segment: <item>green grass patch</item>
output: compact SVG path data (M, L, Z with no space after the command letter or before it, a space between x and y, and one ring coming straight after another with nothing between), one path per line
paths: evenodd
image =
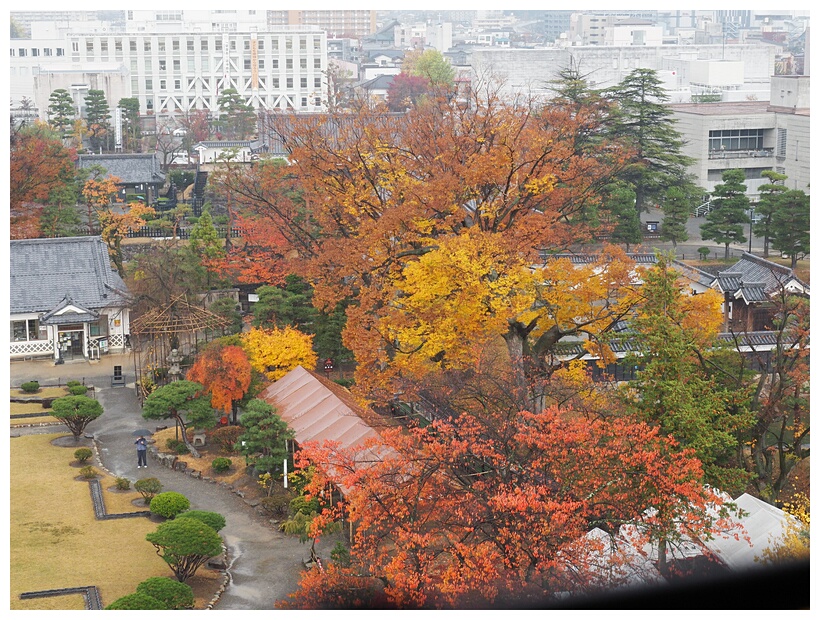
M156 524L144 517L99 521L95 519L88 483L75 480L78 470L68 464L73 461L74 447L64 448L54 446L49 442L65 433L12 437L10 444L10 609L82 609L82 597L69 596L21 601L18 595L23 592L93 585L98 587L104 606L125 595L134 592L138 583L151 576L172 576L171 571L145 539L146 534L156 529ZM135 512L142 509L130 503L139 493L112 493L108 490L114 486L114 478L106 476L100 480L107 512Z

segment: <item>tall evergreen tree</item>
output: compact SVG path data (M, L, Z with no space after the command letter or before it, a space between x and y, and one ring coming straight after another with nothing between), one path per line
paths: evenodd
M772 217L779 207L779 196L787 190L784 182L788 177L784 174L778 173L773 170L765 170L760 175L769 179L769 183L760 185L758 189L760 197L755 207L755 214L759 216L758 224L753 224L753 230L756 235L763 238L763 254L766 259L769 255L769 246L771 237Z
M141 136L140 117L140 108L139 99L135 97L119 99L118 107L123 110L123 132L125 139L125 150L138 150L139 140Z
M66 134L71 130L75 117L75 108L73 99L68 91L64 89L56 89L51 94L49 98L49 105L47 109L47 113L49 118L49 124L62 135Z
M90 89L85 99L86 109L86 118L87 128L92 150L97 151L106 144L108 138L111 132L110 117L111 119L110 109L103 90Z
M725 248L725 258L729 258L729 243L745 243L747 239L744 234L744 224L749 223L750 219L747 212L750 207L750 201L746 195L745 174L741 169L730 169L723 172L722 177L723 183L716 185L712 195L713 208L707 216L706 221L701 227L702 238L724 244Z
M625 243L627 253L631 244L639 244L644 239L640 219L638 213L635 209L635 193L632 187L622 182L618 182L609 185L605 188L603 196L604 206L611 215L614 221L614 225L610 238L612 243Z
M256 122L256 114L253 107L245 102L242 96L234 89L230 88L223 91L218 100L220 115L219 121L229 138L244 140L255 132Z
M669 98L656 72L649 69L635 69L617 86L607 91L607 95L617 106L609 128L611 135L624 141L634 149L634 156L619 177L634 187L636 198L635 207L639 214L647 210L650 205L659 202L669 186L683 181L686 177L686 167L694 161L681 153L683 141L679 132L675 130L672 115L665 103Z
M778 207L772 216L771 233L771 244L772 248L791 258L791 268L795 269L798 258L808 254L810 249L810 204L809 197L801 190L790 190L781 194L778 198Z
M678 186L672 186L667 189L662 205L664 216L661 232L661 240L666 241L671 241L674 248L679 243L689 239L686 225L691 213L692 205L695 200L694 187L691 183Z
M287 424L266 401L253 399L245 406L244 411L240 418L240 423L244 430L243 434L238 438L237 449L246 456L257 471L272 473L280 470L283 466L284 460L288 458L288 450L286 446L286 440L293 439L294 434Z

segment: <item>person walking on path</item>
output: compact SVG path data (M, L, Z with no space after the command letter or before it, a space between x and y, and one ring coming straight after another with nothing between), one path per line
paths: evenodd
M137 447L138 463L138 468L143 467L147 468L147 443L144 437L140 436L135 443Z

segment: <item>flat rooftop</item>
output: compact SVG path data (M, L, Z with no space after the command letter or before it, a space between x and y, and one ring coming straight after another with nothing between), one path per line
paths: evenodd
M671 104L667 107L674 111L706 116L743 115L762 113L770 112L770 101L744 101L742 102L689 103Z

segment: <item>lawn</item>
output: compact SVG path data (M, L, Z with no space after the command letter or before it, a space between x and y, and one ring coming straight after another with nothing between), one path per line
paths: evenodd
M173 577L173 573L145 539L146 534L155 530L158 524L144 517L99 521L95 519L88 482L75 480L80 470L72 464L74 447L57 447L50 442L66 433L13 437L10 442L10 587L11 609L30 610L65 609L83 609L83 598L77 595L26 600L18 599L21 592L97 585L104 606L133 591L140 582L151 576ZM131 501L141 497L136 491L113 493L114 479L106 476L100 478L107 513L142 511L145 506L135 506ZM203 609L221 583L221 573L208 569L201 569L190 583L197 595L197 608Z

